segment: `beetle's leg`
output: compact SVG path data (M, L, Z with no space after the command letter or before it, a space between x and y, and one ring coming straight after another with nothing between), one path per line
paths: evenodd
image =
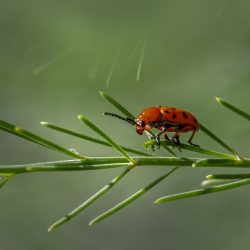
M169 138L167 134L167 131L164 132L164 137L165 139L173 144L173 147L178 146L179 146L179 143L174 140L173 138Z
M167 126L166 126L164 135L165 139L172 143L175 146L180 144L179 139L176 139L177 133L178 132L174 133L176 134L171 138L168 137L167 132L168 132L178 131L179 129L179 127L175 125L169 125Z
M154 136L151 134L146 130L145 131L144 129L145 133L149 139L150 140L152 140Z
M151 134L146 130L145 131L144 129L145 133L149 139L150 140L152 140L154 136ZM155 151L154 146L154 144L152 144L151 147L152 151Z
M161 146L160 140L160 136L164 133L165 133L166 130L164 128L162 131L156 134L156 139L155 137L156 141L156 144L159 149Z
M194 129L189 139L188 138L188 143L193 146L197 147L201 147L200 146L191 142L195 134L196 130Z
M180 145L180 143L179 136L180 136L178 132L177 131L171 139L171 140L176 141L174 142Z
M177 146L179 151L181 152L181 144L179 138L180 135L179 132L176 132L172 138L170 139L174 142L175 146Z
M174 144L174 143L171 138L168 137L167 131L165 131L164 136L165 139L173 144Z

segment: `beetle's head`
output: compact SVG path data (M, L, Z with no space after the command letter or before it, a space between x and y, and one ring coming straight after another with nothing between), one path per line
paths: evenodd
M135 120L136 124L136 132L141 135L143 134L144 130L147 130L147 126L144 120L140 119L137 119Z

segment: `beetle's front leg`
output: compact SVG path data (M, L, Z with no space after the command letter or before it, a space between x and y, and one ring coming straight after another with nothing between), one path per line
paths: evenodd
M153 135L146 130L145 129L145 133L149 139L150 140L151 140L155 137Z
M145 129L145 133L149 139L149 140L153 141L151 140L155 137L153 135L146 130ZM152 151L155 151L154 146L154 144L152 144L151 147Z
M156 134L156 143L158 147L159 150L160 148L160 136L166 132L165 127L163 130Z

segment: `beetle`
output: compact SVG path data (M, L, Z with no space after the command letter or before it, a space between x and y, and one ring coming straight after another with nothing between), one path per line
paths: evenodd
M154 128L160 131L156 135L156 143L159 149L160 147L160 137L163 133L164 138L169 141L174 145L172 146L178 146L180 149L180 134L191 131L192 133L187 142L193 146L200 147L197 145L191 142L196 132L200 127L198 120L189 112L182 109L172 107L168 106L153 106L145 109L140 113L136 119L132 119L128 117L123 117L109 112L105 112L104 115L112 116L127 122L133 125L135 125L136 131L139 135L143 135L143 131L151 140L153 136L149 131ZM168 132L174 132L174 134L171 138L168 136Z

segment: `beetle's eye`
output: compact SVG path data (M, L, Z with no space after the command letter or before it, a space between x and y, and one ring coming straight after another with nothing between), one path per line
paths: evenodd
M141 119L138 123L139 126L144 127L145 127L145 122L142 120Z

